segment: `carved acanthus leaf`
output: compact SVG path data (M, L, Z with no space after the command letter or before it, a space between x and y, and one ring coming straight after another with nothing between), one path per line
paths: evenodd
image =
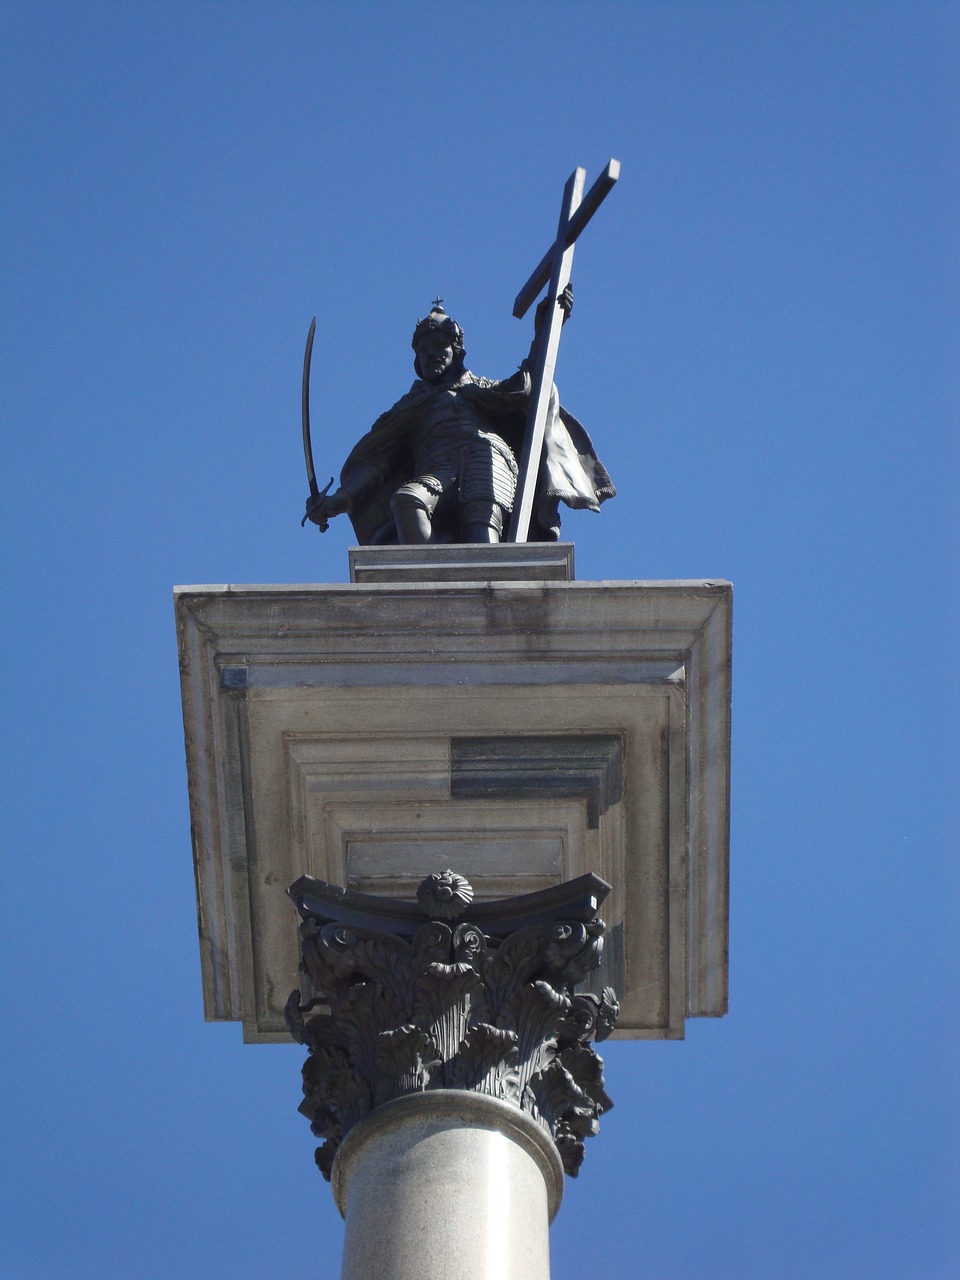
M463 963L443 964L432 962L416 982L413 1017L415 1023L429 1032L437 1048L441 1062L445 1063L456 1055L467 1032L474 1001L482 992L482 981L471 965Z
M521 988L514 994L506 1010L517 1032L518 1040L518 1068L521 1093L532 1078L546 1069L556 1056L556 1028L569 1007L569 998L542 980L538 980Z
M440 1065L436 1045L430 1036L418 1026L404 1025L394 1030L381 1033L377 1040L374 1106L404 1095L425 1090L430 1083L432 1074Z
M444 1087L469 1089L520 1104L520 1079L517 1063L517 1034L513 1031L496 1028L486 1023L479 1023L468 1032L456 1057L444 1067Z

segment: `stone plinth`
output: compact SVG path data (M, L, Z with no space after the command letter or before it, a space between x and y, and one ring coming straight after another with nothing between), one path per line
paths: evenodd
M362 548L352 559L355 582L339 585L178 588L176 598L206 1017L242 1020L247 1041L285 1040L284 1003L296 981L297 948L283 889L304 874L368 893L408 898L427 873L451 865L468 877L481 901L541 890L592 872L614 887L604 909L609 938L593 990L615 987L622 1003L618 1037L681 1037L686 1016L722 1014L726 1008L727 884L731 588L720 582L576 583L564 548Z
M480 544L462 544L455 547L440 547L432 545L393 547L368 546L351 548L349 552L350 581L356 583L439 582L489 582L493 571L496 581L572 581L574 577L574 546L569 543L506 543L493 548Z

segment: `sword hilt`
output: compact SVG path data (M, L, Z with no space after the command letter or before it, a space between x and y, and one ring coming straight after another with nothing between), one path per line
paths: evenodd
M307 501L307 509L305 514L301 521L301 527L304 527L306 522L310 517L311 513L327 494L333 483L334 478L332 476L322 491L318 490L314 484L310 498ZM322 522L317 522L317 526L320 532L326 532L329 527L329 521L323 518Z

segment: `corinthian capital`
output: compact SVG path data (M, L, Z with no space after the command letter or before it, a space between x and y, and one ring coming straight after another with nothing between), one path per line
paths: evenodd
M354 1125L376 1107L397 1097L433 1089L467 1089L511 1102L541 1124L555 1140L568 1175L576 1175L583 1160L585 1138L597 1132L599 1116L612 1105L604 1089L602 1061L592 1046L613 1030L619 1006L611 988L599 995L575 989L600 962L605 924L595 914L609 887L591 874L550 890L477 905L467 879L447 870L422 882L415 904L369 896L304 876L288 890L301 915L301 986L287 1001L287 1022L293 1037L310 1050L303 1071L304 1100L300 1109L323 1144L317 1151L317 1164L328 1179L339 1144Z

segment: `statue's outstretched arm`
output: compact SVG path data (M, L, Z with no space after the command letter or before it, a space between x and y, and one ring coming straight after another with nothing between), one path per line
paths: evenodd
M374 463L369 461L355 464L341 476L341 485L334 493L307 500L306 517L325 531L330 519L339 514L352 511L357 504L363 501L377 490L384 481L382 469Z
M320 532L326 532L330 519L339 514L349 509L348 498L343 489L339 488L334 494L328 494L326 490L316 496L312 495L307 499L305 516L302 524L309 520L320 528Z

